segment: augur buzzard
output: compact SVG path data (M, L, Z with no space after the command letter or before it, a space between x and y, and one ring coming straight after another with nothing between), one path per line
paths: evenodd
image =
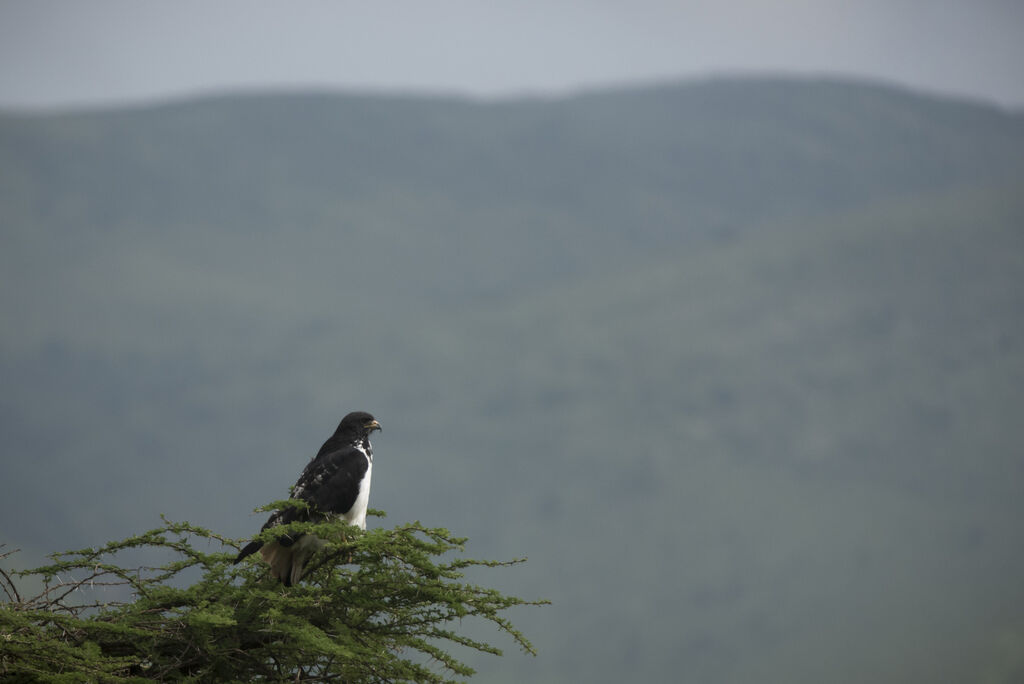
M342 419L335 432L322 446L316 456L306 467L291 491L291 498L301 499L309 504L307 510L289 509L275 511L260 530L296 521L319 521L340 516L346 522L364 529L370 489L372 465L372 449L369 438L372 431L381 429L381 425L371 414L364 412L351 412ZM306 563L316 550L323 546L323 541L310 533L295 536L282 535L272 542L252 541L243 548L234 561L236 563L258 550L269 565L273 576L289 586L299 581L304 573Z

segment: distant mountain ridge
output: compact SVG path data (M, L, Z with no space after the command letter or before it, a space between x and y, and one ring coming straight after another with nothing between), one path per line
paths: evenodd
M177 182L166 189L184 193L183 199L208 200L206 192L270 190L269 198L279 199L278 183L300 184L310 192L333 192L355 199L396 189L415 195L441 192L461 202L557 201L559 189L592 207L596 214L624 203L630 212L643 208L648 192L669 193L702 213L732 208L734 222L794 211L789 205L821 209L886 197L898 192L940 190L958 183L984 183L1019 173L1024 115L975 104L927 97L885 87L826 82L729 80L661 88L631 89L559 99L480 103L468 100L339 95L256 95L211 98L119 112L4 118L0 133L4 159L23 174L65 174L69 180L84 179L90 169L102 168L121 182ZM216 182L190 186L186 170L197 167L215 173ZM45 153L62 149L83 159L58 166ZM622 189L612 202L606 191L610 185ZM103 163L87 159L91 151L103 154ZM651 187L655 178L670 186Z

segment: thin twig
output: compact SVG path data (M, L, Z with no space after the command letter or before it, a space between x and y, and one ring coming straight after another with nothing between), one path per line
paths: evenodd
M22 602L21 596L8 573L2 568L0 568L0 574L2 574L4 580L3 587L4 591L8 598L8 601L12 601L18 604ZM0 559L3 559L12 553L18 552L20 550L16 549L14 550L0 554Z

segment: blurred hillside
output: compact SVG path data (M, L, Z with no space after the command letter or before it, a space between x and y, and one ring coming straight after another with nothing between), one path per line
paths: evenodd
M483 681L1014 682L1024 676L1024 127L1024 114L859 83L774 80L729 80L595 93L564 99L491 102L349 95L255 95L212 98L125 110L0 117L0 436L0 542L21 548L26 559L155 527L160 513L242 537L259 528L252 508L282 495L346 410L365 409L382 419L371 505L389 512L379 526L416 518L470 537L470 556L531 559L499 579L509 593L551 598L555 605L514 616L542 655L479 660Z

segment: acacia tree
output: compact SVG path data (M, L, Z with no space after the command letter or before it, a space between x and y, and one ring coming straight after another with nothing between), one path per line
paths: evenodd
M449 651L453 644L501 656L500 648L456 632L460 619L475 616L493 624L526 653L536 654L531 644L501 613L517 605L542 605L463 582L466 568L515 565L524 559L501 562L458 558L466 540L416 523L366 531L340 523L293 523L262 534L266 540L283 533L315 533L328 543L311 561L308 572L300 584L287 589L269 576L263 563L232 564L239 544L197 526L165 520L162 527L98 548L52 554L50 565L17 573L0 570L0 581L6 600L0 607L0 677L5 681L118 682L143 681L444 682L474 674L472 669ZM120 565L117 560L137 549L157 549L173 559L153 566ZM16 585L28 576L44 587L33 596L24 596ZM288 500L267 506L263 511L297 504ZM200 577L189 584L183 575Z

